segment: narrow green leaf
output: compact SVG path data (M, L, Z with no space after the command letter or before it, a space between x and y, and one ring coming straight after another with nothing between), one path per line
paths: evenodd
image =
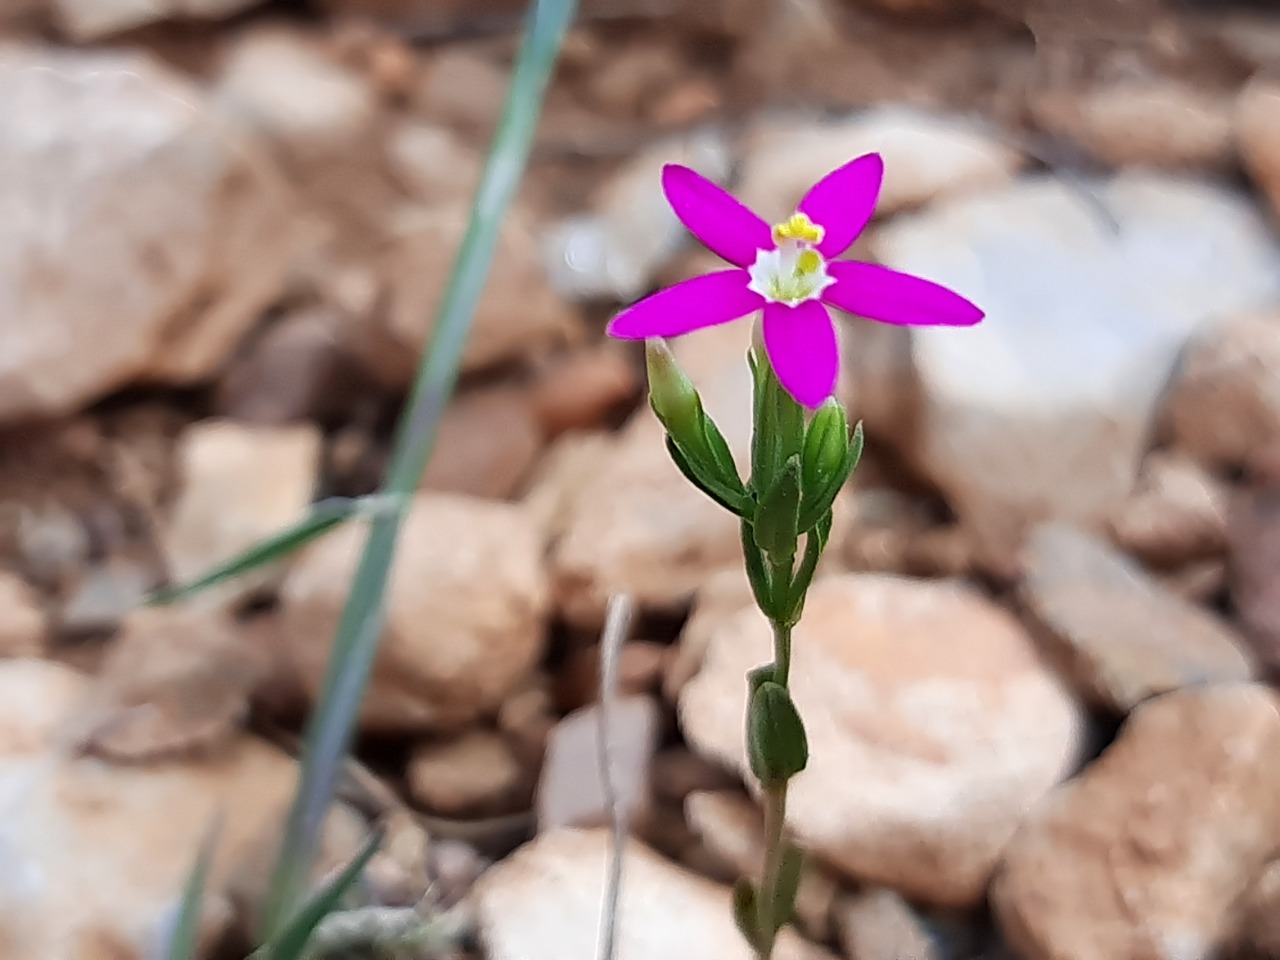
M374 831L350 863L305 901L293 917L253 955L253 960L304 960L311 935L323 919L338 908L342 899L360 877L361 873L380 845L381 834Z
M770 618L776 619L773 592L773 584L762 554L756 542L753 525L744 517L740 527L745 569L757 605Z
M775 934L790 922L794 916L796 900L805 863L803 852L794 844L786 843L780 860L776 886L774 887L771 915L775 929L770 933Z
M828 476L825 487L814 490L806 490L802 501L797 525L801 533L810 530L823 516L829 513L840 491L848 481L860 461L864 443L862 423L860 420L854 428L853 434L848 443L843 462L838 470Z
M222 828L222 818L220 814L210 826L202 842L194 863L185 883L178 913L163 954L166 960L196 960L202 906L213 856Z
M255 569L281 560L361 512L362 499L332 498L314 504L309 514L293 525L256 543L229 560L190 582L158 591L149 598L149 603L156 605L168 605Z
M472 207L471 215L406 407L398 426L382 494L396 502L415 494L434 444L441 417L455 386L465 345L489 274L503 221L523 175L549 80L577 6L575 0L537 0L530 7L505 106ZM332 801L371 672L386 615L386 591L401 522L401 511L388 511L374 516L337 631L320 696L308 725L299 785L288 817L264 912L266 931L273 931L294 911L315 856L325 815Z
M712 477L705 478L700 472L695 469L688 458L672 436L668 434L665 439L666 448L672 460L681 472L692 484L718 504L733 513L740 516L742 512L741 498L726 489Z
M795 555L798 543L798 521L801 498L799 456L792 456L778 473L771 487L760 494L753 521L755 542L775 563Z

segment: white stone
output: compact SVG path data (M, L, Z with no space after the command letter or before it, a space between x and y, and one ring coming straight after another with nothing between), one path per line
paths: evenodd
M1051 518L1096 525L1132 488L1162 391L1187 338L1214 317L1265 305L1280 295L1280 252L1263 219L1244 196L1226 187L1154 174L1124 174L1110 181L1089 181L1076 187L1039 175L999 190L948 202L887 226L874 239L876 254L888 265L960 290L986 311L986 320L972 329L920 328L911 331L912 356L922 398L918 439L904 450L942 490L987 557L1004 558L1030 521ZM900 442L905 435L893 428L885 439Z
M260 2L260 0L52 0L51 4L62 29L76 41L83 42L94 40L163 20L182 18L216 20L228 18Z
M0 420L63 413L139 378L191 384L214 373L282 287L294 245L284 185L269 161L238 133L215 120L200 89L143 54L112 51L48 50L8 44L0 50L0 186Z

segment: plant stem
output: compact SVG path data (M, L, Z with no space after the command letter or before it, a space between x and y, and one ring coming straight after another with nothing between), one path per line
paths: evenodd
M777 891L783 854L788 781L766 788L764 796L764 860L758 902L760 930L764 932L764 939L758 955L761 960L770 960L776 935L775 912L778 898ZM773 681L789 690L792 639L790 626L772 621L774 650Z

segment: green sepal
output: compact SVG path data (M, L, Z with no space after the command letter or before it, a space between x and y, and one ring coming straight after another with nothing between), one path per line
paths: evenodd
M706 477L704 472L698 471L672 436L668 434L665 439L666 448L672 460L680 471L692 484L718 504L736 515L742 516L744 509L745 491L740 495L718 482L716 477Z
M764 939L759 928L759 923L756 888L747 877L740 877L734 884L732 894L732 910L735 923L739 931L755 953L760 954Z
M791 456L800 454L803 446L805 430L804 422L805 411L781 386L767 358L756 358L753 368L754 390L754 418L752 444L752 465L751 486L758 493L770 489Z
M765 788L785 783L806 767L808 758L807 737L800 717L787 689L771 679L759 684L752 693L748 707L747 738L747 752L752 773Z
M772 485L759 496L753 520L753 531L756 544L775 562L795 555L798 538L798 523L801 500L800 474L801 470L799 457L793 454L778 473Z
M740 528L745 570L757 605L767 616L776 619L776 614L773 582L762 552L756 542L753 527L750 521L744 517L741 523Z

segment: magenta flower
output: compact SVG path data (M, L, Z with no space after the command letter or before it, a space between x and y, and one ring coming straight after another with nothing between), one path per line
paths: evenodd
M665 196L680 220L708 248L734 267L697 277L658 292L625 309L609 323L608 333L623 339L670 337L734 320L762 309L764 347L781 384L800 404L814 409L834 392L839 366L837 339L827 305L876 321L904 325L972 325L983 319L983 312L968 300L935 283L874 264L835 260L853 244L872 218L885 170L879 153L859 157L824 177L805 194L792 218L771 226L725 191L685 166L666 165L662 179Z

